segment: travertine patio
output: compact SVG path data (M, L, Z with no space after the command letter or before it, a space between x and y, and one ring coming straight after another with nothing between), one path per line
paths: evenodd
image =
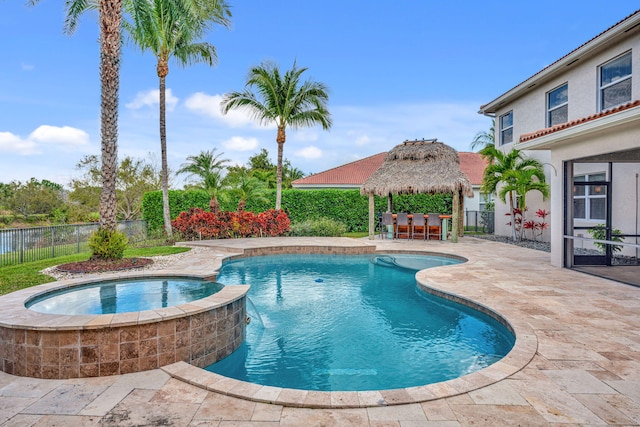
M440 398L425 396L426 401L399 405L347 408L313 409L251 401L213 392L169 376L170 369L98 378L62 380L39 380L0 373L0 422L6 426L99 425L128 426L148 425L209 426L351 426L505 425L640 425L640 289L568 270L550 267L547 253L466 237L457 244L447 242L375 241L344 239L258 239L200 242L211 249L189 257L166 269L165 273L205 271L228 253L267 244L343 246L374 244L380 249L399 250L422 250L455 254L468 258L468 263L424 271L417 276L419 280L437 289L469 298L498 311L526 335L519 338L538 344L532 360L494 383L495 371L480 371L465 383L459 380L442 387ZM380 394L388 400L404 397ZM526 360L526 350L516 360Z

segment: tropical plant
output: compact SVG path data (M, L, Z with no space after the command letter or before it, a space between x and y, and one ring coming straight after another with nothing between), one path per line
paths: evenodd
M194 63L205 63L211 66L217 62L217 54L214 46L206 42L197 42L214 23L229 27L231 14L228 4L223 0L202 1L198 0L163 0L145 1L125 0L125 7L132 19L123 21L123 26L131 41L143 51L151 51L157 60L156 69L159 80L160 135L164 225L168 240L172 240L171 220L169 207L166 135L166 78L169 72L169 60L173 56L181 66L185 66Z
M278 236L288 233L290 226L290 220L284 211L276 211L272 209L258 214L240 209L236 212L223 211L213 212L207 212L199 208L193 208L181 213L173 222L173 227L186 239L219 239L243 237Z
M197 177L198 179L193 186L194 189L200 189L206 191L210 197L210 210L213 212L217 211L219 207L218 196L223 187L224 169L229 160L220 158L224 153L216 154L216 147L211 150L203 151L197 155L187 157L187 162L183 163L177 174L189 173L191 177ZM164 194L163 196L163 207L164 205Z
M607 240L607 230L606 226L602 224L599 224L587 230L595 240ZM622 243L625 239L621 236L623 231L612 227L610 235L610 241L618 242ZM607 244L600 242L594 242L593 245L600 249L600 250L605 253ZM622 252L622 245L617 245L611 244L611 249L612 253L618 252Z
M483 149L486 147L495 145L495 119L492 119L492 123L489 131L481 131L476 134L471 144L471 150L479 149Z
M327 108L328 96L328 90L324 84L309 80L302 82L300 77L308 68L298 68L295 61L292 68L283 75L276 64L266 62L251 69L243 92L232 92L224 95L221 108L224 115L233 109L243 109L249 112L251 116L262 124L276 123L277 129L277 135L276 140L278 148L276 178L276 197L275 210L281 210L282 191L283 147L286 140L286 131L287 127L294 129L320 124L324 130L330 129L332 123L330 114Z
M292 182L305 176L305 173L301 170L297 168L292 166L289 160L285 160L283 167L283 178L282 182L283 188L292 188Z
M549 186L545 181L545 176L541 163L539 166L533 165L529 168L508 170L504 172L503 179L503 184L500 188L498 195L503 202L506 202L506 194L515 194L517 200L517 204L522 216L522 223L526 222L525 216L527 211L526 194L531 191L536 191L540 192L544 201L549 195ZM518 238L521 239L524 228L520 228Z
M268 201L266 194L267 189L265 183L252 175L248 169L244 167L238 167L240 168L235 168L233 172L229 172L225 180L227 186L227 190L231 196L238 199L239 203L244 203L248 200L252 200L261 203L267 203Z
M515 207L519 208L524 213L526 209L526 194L530 191L539 191L545 199L549 194L549 187L545 180L543 166L538 160L526 157L520 150L514 149L506 153L497 149L492 144L479 151L482 156L489 159L490 163L485 170L481 192L497 194L504 204L508 202L511 219L512 238L515 242L519 237L516 228Z
M524 222L523 226L524 230L531 230L533 240L537 240L539 236L542 237L543 232L547 229L549 225L546 221L546 217L551 213L543 209L538 209L535 214L537 218L541 218L539 221L533 220L529 220Z

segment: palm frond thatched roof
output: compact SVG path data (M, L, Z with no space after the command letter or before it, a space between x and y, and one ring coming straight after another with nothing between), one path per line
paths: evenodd
M473 197L472 187L466 175L461 171L457 151L451 147L436 140L418 140L414 141L407 141L394 147L386 156L382 166L369 177L361 187L361 194L373 194L381 196L386 196L390 194L415 193L441 193L448 194L460 189L464 196Z

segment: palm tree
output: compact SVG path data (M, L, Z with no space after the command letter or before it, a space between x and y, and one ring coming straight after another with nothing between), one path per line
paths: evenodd
M505 171L504 178L505 185L501 187L498 195L504 203L507 194L515 193L518 201L518 207L521 213L521 225L519 238L521 239L524 229L522 226L525 222L526 210L527 209L526 198L527 193L531 191L539 191L545 200L549 195L549 186L546 182L542 164L537 165L532 164L529 168L519 169ZM514 219L512 216L512 225Z
M264 63L251 69L243 92L232 92L224 95L221 107L223 114L233 109L245 109L257 120L262 124L275 123L277 127L277 135L276 140L278 148L276 178L276 210L281 209L282 187L283 149L286 138L286 127L294 129L320 124L324 130L330 129L332 123L330 114L327 108L328 96L328 90L324 84L308 80L301 83L301 76L308 68L298 68L294 61L292 69L287 71L282 75L277 65L270 63ZM255 88L256 92L250 90Z
M249 200L253 200L258 202L267 203L268 201L266 196L267 188L265 182L264 182L252 175L252 173L244 167L237 169L232 176L227 175L228 180L227 181L229 188L229 193L238 197L239 205Z
M476 134L473 141L471 143L471 149L473 150L478 149L482 149L486 147L495 145L495 119L492 119L492 123L490 128L488 132L486 131L481 131Z
M508 195L512 230L512 240L517 240L515 224L515 197L522 203L526 202L525 196L528 191L536 190L541 191L544 197L548 197L548 187L546 183L542 164L537 159L527 158L520 150L514 149L506 153L496 149L494 145L489 145L478 152L484 157L491 160L485 171L481 191L486 194L497 194L505 204ZM525 183L527 176L529 180L534 177L539 181L537 183L533 182ZM497 192L499 185L503 184L498 194ZM540 190L543 186L547 190Z
M276 187L276 172L273 170L259 169L255 169L251 171L252 177L256 178L263 182L267 188L272 189Z
M73 34L77 26L80 16L87 10L98 10L98 17L100 32L100 66L101 98L101 160L102 186L100 200L100 227L112 233L116 230L116 186L117 164L119 69L121 52L120 31L122 16L122 0L103 1L97 0L69 0L65 2L66 16L64 29L67 34ZM35 4L40 0L30 0L31 5Z
M123 26L132 41L141 49L151 51L157 60L156 70L159 78L159 91L161 163L164 225L168 240L172 240L172 233L168 194L168 172L166 146L166 103L165 99L166 79L169 72L168 60L173 56L181 66L186 66L195 63L205 63L212 66L217 62L217 54L214 46L206 42L197 42L214 23L229 27L231 14L229 7L225 0L162 0L144 1L128 0L125 7L131 16L131 21L124 21Z
M297 168L292 166L289 160L285 160L283 167L283 188L292 188L292 182L305 176L305 173L301 170Z
M187 162L183 163L177 174L187 173L200 179L195 183L195 188L201 189L207 192L211 198L210 205L211 212L215 212L219 209L218 196L223 187L223 172L226 164L229 160L220 158L224 153L216 154L216 148L211 149L213 150L203 151L199 155L187 157Z

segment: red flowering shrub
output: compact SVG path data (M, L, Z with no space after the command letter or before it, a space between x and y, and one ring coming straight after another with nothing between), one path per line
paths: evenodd
M289 232L290 228L290 221L286 213L282 210L277 211L273 209L258 214L258 220L260 224L262 235L273 237L283 235Z
M217 213L207 212L199 208L192 208L186 212L182 212L172 223L172 227L186 239L218 239L242 237L278 236L286 234L290 227L290 220L284 211L269 210L258 214L243 210L240 205L240 210L236 212L226 212L218 211Z

